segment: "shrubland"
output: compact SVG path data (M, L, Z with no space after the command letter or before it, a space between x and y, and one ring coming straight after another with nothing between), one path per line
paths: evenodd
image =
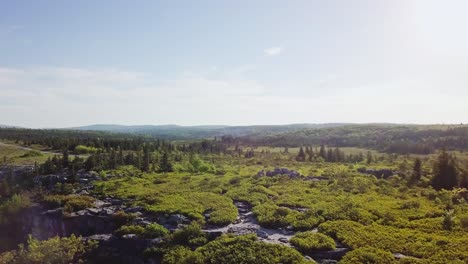
M91 207L95 197L124 198L128 206L141 206L154 217L181 214L189 218L192 223L171 233L159 225L140 226L132 224L134 215L119 211L111 218L119 227L114 233L120 237L126 234L135 234L142 239L163 238L162 245L145 250L147 256L160 258L164 263L306 263L303 255L319 250L332 250L337 242L351 249L340 263L468 263L468 202L466 153L457 152L456 143L464 140L466 128L448 128L438 131L392 127L387 133L377 126L360 131L358 127L349 127L343 130L331 127L324 140L330 147L314 141L322 136L323 131L296 131L284 137L294 139L291 144L279 144L282 138L275 136L259 139L232 138L227 137L186 142L170 142L144 137L117 135L105 136L105 133L83 133L67 141L70 132L57 131L50 134L34 131L21 131L21 142L28 144L43 144L52 148L60 148L63 154L52 157L40 166L39 172L55 173L64 170L74 173L81 169L96 171L100 179L93 183L93 193L89 196L73 194L77 180L70 176L70 182L55 186L54 191L47 190L40 200L51 208L64 207L65 211L71 212ZM255 217L262 227L287 229L299 232L290 240L292 248L257 241L254 235L242 236L222 236L212 241L202 230L212 226L225 226L237 220L236 200L249 203ZM15 182L9 178L1 181L0 221L30 205L28 200L18 194ZM302 176L281 175L267 176L258 172L272 171L276 168L289 168ZM68 151L89 155L68 160ZM13 131L3 132L4 137L13 138ZM390 175L384 176L374 171L390 171ZM440 146L449 141L448 150L442 150ZM405 255L399 261L393 256L398 253ZM381 140L392 135L397 136L391 141ZM408 139L409 148L399 141ZM304 145L297 142L308 142L315 145ZM308 136L310 141L300 141ZM9 256L19 256L19 251Z

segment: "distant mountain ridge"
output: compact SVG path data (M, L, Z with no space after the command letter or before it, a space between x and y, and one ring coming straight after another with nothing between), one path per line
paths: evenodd
M12 126L8 125L0 124L0 128L21 128L18 126Z
M327 123L325 124L299 124L277 125L263 125L241 126L210 125L190 126L183 126L171 124L165 125L133 125L101 124L97 124L79 127L63 128L68 130L91 131L101 131L119 133L126 133L151 136L154 136L167 139L197 139L228 135L237 136L243 136L260 133L265 134L274 134L288 132L292 132L304 129L314 129L336 127L348 125L351 123Z

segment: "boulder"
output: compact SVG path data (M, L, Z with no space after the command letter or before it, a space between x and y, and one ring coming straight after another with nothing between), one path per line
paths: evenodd
M137 206L133 207L130 207L126 209L125 210L126 213L133 213L142 212L140 211L144 210L142 206Z

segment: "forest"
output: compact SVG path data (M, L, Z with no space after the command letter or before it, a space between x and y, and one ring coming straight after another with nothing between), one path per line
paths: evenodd
M144 133L97 131L0 128L0 230L0 263L260 263L468 263L468 144L468 128L464 126L348 125L284 128L267 132L257 128L242 128L243 133L213 133L213 128L206 129L209 136L201 138L197 136L174 139Z

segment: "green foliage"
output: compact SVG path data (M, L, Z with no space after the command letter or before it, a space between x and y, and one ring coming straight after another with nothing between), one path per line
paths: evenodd
M445 230L452 231L454 227L455 223L454 210L447 210L445 214L443 220L443 227Z
M112 219L114 223L118 226L122 226L125 225L134 219L135 219L135 216L131 214L126 213L122 210L120 210L118 211L112 215Z
M115 233L117 236L121 236L129 234L134 234L138 236L142 236L145 230L145 228L141 226L135 225L124 225L119 228L119 229L115 231Z
M54 237L44 241L40 241L35 239L30 236L27 242L27 246L20 245L19 249L14 251L8 252L0 256L0 263L17 264L43 264L41 263L56 264L81 263L83 262L83 255L97 247L97 242L83 242L80 237L73 236L60 238L61 237Z
M158 172L162 172L166 173L167 172L171 172L173 171L173 167L169 160L169 158L167 152L164 152L160 160Z
M164 256L162 260L162 264L204 264L203 260L203 256L198 252L191 251L189 248L181 246L176 246L167 252Z
M310 231L302 232L298 233L290 239L290 243L294 246L301 252L306 254L318 250L328 250L335 249L335 241L331 238L323 234Z
M160 225L155 223L153 223L145 226L146 227L135 225L124 225L122 226L117 230L115 232L116 235L121 236L128 234L134 234L142 238L148 238L146 239L162 237L168 234L169 232L167 229Z
M158 224L154 223L153 223L146 226L145 227L143 235L146 238L153 238L162 237L168 234L169 232L166 228Z
M202 247L198 248L195 252L200 254L203 261L197 263L216 264L275 264L277 263L288 264L315 263L311 261L306 261L304 257L294 249L279 245L265 243L257 241L254 235L230 237L232 236L223 236L209 243ZM181 262L182 264L186 262Z
M387 251L401 253L410 256L435 261L438 259L449 257L454 260L468 260L468 238L465 233L452 234L449 241L446 233L441 231L437 232L432 231L431 233L407 228L399 228L374 224L367 226L354 222L346 220L340 220L338 221L331 221L323 223L319 226L319 231L323 232L350 247L354 249L362 248L371 245L376 248Z
M33 150L31 150L29 151L19 157L23 158L38 157L40 157L44 155L39 151Z
M432 186L438 190L443 189L450 190L458 185L458 175L457 164L456 160L453 155L449 154L444 149L440 154L436 162L434 163L433 172L434 175L432 181Z
M28 196L23 195L19 194L15 194L10 198L1 204L0 202L0 224L4 224L14 219L14 216L30 206L31 202Z
M118 197L129 197L136 198L149 211L158 214L183 214L195 220L206 221L211 224L218 225L225 225L234 221L237 216L237 209L230 198L220 195L222 184L215 175L206 175L206 177L175 174L146 174L141 177L128 177L112 179L98 184L104 193L114 195ZM210 212L209 217L205 220L204 212Z
M462 227L462 228L467 229L468 229L468 214L466 214L460 217L460 223Z
M397 263L394 257L390 252L379 249L372 247L368 246L366 247L360 248L352 251L346 254L340 262L340 264L353 264L357 263L376 264L392 264Z
M171 241L176 244L181 245L193 247L201 246L207 243L207 239L206 234L202 232L201 227L198 223L194 222L191 223L191 224L175 231L171 236Z
M92 154L97 153L98 149L94 147L91 146L79 145L75 147L74 152L77 154Z
M47 195L43 198L43 202L48 206L52 208L63 207L66 212L72 212L82 210L87 208L92 207L95 200L93 197L84 195Z

